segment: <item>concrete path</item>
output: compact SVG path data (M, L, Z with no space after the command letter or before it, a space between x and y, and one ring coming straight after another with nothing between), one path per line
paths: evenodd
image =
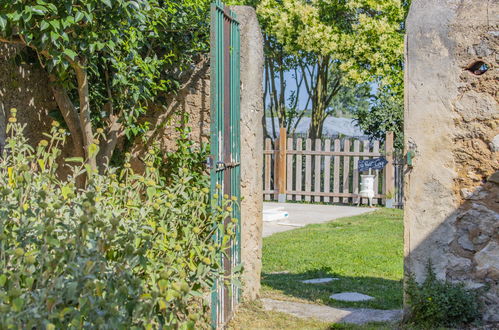
M269 236L275 233L291 230L311 224L324 223L338 218L354 216L374 211L374 208L328 205L320 205L296 203L264 203L264 210L275 210L280 209L289 212L289 217L284 220L278 220L270 222L264 222L263 227L263 237Z
M269 311L276 311L286 313L301 318L312 318L323 321L333 323L351 323L361 325L370 322L396 322L402 319L402 310L385 310L367 309L345 308L337 308L321 305L284 301L276 300L267 298L263 298L261 301L265 309Z

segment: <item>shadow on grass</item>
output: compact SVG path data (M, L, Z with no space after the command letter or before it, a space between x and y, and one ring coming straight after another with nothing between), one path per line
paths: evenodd
M371 308L378 309L402 309L403 301L403 290L402 281L389 280L381 278L371 277L349 277L336 274L328 267L296 274L294 273L263 273L262 278L263 292L264 296L278 298L283 295L296 298L314 303L318 303L335 307ZM375 299L362 302L343 302L331 299L330 295L343 292L356 292L371 296ZM335 278L339 279L325 283L317 284L305 284L300 281L317 278Z

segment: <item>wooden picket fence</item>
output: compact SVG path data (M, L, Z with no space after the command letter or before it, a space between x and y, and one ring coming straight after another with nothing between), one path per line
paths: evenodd
M287 138L285 129L281 129L279 138L274 141L270 139L265 139L264 162L264 200L297 201L352 204L359 203L360 175L369 173L358 173L358 160L363 159L369 159L383 156L387 158L388 163L384 170L371 172L375 175L375 197L372 204L384 204L386 192L395 192L395 176L393 156L393 132L387 132L383 151L380 141L367 141L344 139L319 139L315 140L298 138ZM367 205L368 200L363 198L360 202Z

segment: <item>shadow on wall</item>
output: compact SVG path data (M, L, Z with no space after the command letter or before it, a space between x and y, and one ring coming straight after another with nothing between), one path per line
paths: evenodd
M45 138L42 134L50 131L52 121L59 111L50 88L47 73L41 68L35 55L25 48L0 43L0 149L5 142L5 137L6 124L12 107L17 109L17 118L20 123L26 124L25 135L32 146L37 145L39 141ZM142 170L144 165L139 159L152 143L158 142L162 151L172 151L175 145L175 140L179 135L175 128L185 125L181 122L178 112L187 112L190 118L187 124L192 130L191 137L198 145L209 141L210 129L210 89L209 62L207 57L200 57L198 64L194 66L192 70L183 72L181 78L182 84L180 90L174 95L166 95L160 98L162 104L151 105L148 112L141 120L149 123L150 130L146 135L146 140L137 139L133 148L133 153L136 157L133 164L135 170ZM72 143L70 135L63 150L62 160L71 156ZM65 175L63 169L60 174Z
M140 121L147 122L152 129L142 137L137 139L132 149L133 160L132 161L132 168L139 172L144 170L144 163L139 159L143 158L144 154L153 143L158 143L161 150L167 152L175 150L176 140L180 135L176 128L184 128L187 126L191 129L190 138L198 145L209 143L210 133L210 69L208 57L201 57L199 61L195 66L192 71L186 71L181 79L181 86L178 92L174 95L167 95L163 97L164 101L164 105L151 105L147 113ZM188 114L188 123L183 122L180 113Z
M43 137L43 132L49 132L53 120L49 115L50 112L57 110L57 106L53 98L49 85L47 74L39 65L36 57L23 48L0 43L0 143L4 142L6 122L10 114L10 108L17 108L17 118L20 123L28 125L30 129L26 129L25 134L32 145L36 145Z
M484 320L491 322L499 322L499 172L496 172L481 186L463 196L464 200L460 207L448 217L437 229L432 232L405 257L405 270L406 276L415 273L418 281L422 281L427 261L431 260L436 271L437 277L443 280L465 284L467 288L479 291L481 299L484 305L483 312Z
M58 108L49 85L48 76L45 70L41 68L35 55L26 48L0 43L0 148L4 145L6 137L6 125L12 108L17 108L17 122L26 125L24 133L30 144L35 147L41 140L47 138L42 134L50 132L52 122L57 118ZM63 159L71 156L72 146L71 137L68 136L60 158L60 166ZM63 177L69 173L69 167L59 166L59 174Z

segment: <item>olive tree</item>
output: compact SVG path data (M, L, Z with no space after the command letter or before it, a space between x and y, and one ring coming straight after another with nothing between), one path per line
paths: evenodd
M93 169L103 169L109 163L120 137L126 136L130 138L138 135L147 128L147 123L140 123L139 118L146 110L148 105L158 100L162 93L175 90L178 86L179 74L190 66L195 55L206 51L209 29L207 16L209 1L204 0L0 0L0 42L25 46L35 53L40 65L46 70L53 95L73 140L74 156L84 158Z

